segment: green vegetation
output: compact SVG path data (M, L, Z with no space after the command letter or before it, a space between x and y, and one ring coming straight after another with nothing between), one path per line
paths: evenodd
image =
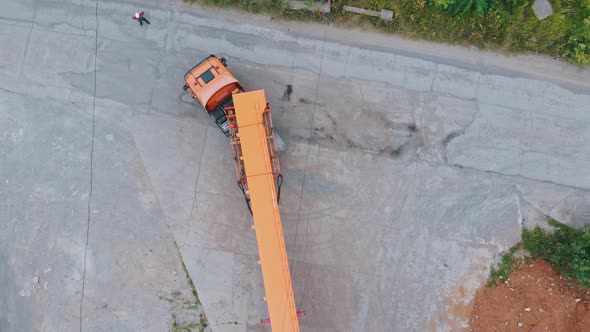
M186 325L180 325L177 320L175 315L173 313L173 322L172 327L169 332L196 332L197 330L200 332L204 332L206 327L208 326L207 320L201 315L200 320L198 323L193 322Z
M472 10L478 15L482 15L486 13L490 10L497 6L499 0L431 0L434 4L448 10L448 12L454 15L461 13L466 13ZM519 0L503 0L502 2L509 5L515 5L523 1Z
M557 272L570 279L578 281L578 286L582 289L590 287L590 223L578 229L563 224L552 218L548 217L548 223L556 230L551 233L537 226L531 230L523 227L522 234L522 241L501 256L501 260L491 270L488 286L493 286L508 279L510 273L515 270L528 259L516 254L525 250L534 258L539 258L551 263Z
M240 8L249 12L256 13L264 12L273 14L278 15L283 15L286 8L285 4L280 0L184 0L185 2L190 3L204 3L202 4L218 7L223 7L227 8L231 7L236 8Z
M181 262L183 270L184 270L186 279L189 286L195 299L195 303L191 303L191 308L197 308L201 305L196 288L183 260L181 256L179 254L179 258ZM176 243L175 241L175 245L177 246Z
M555 232L551 234L537 226L532 230L523 229L522 237L523 237L524 248L529 251L534 258L541 258L551 263L557 271L565 276L576 280L581 288L586 288L590 287L590 223L579 229L573 228L550 218L547 222L555 228Z
M185 326L183 326L179 325L175 317L173 315L173 325L171 329L171 332L191 332L196 331L203 332L206 326L207 326L206 321L205 323L199 322L201 323L191 323Z
M537 20L532 9L533 0L514 1L510 0L492 1L481 1L490 4L484 7L472 5L478 1L450 0L350 0L359 5L365 5L371 9L387 8L394 11L394 21L388 24L375 20L383 29L404 34L409 36L456 44L473 45L483 48L501 49L512 52L520 52L529 51L563 57L572 62L586 65L590 65L590 5L588 0L553 0L556 13L543 20ZM465 3L472 3L468 7Z
M204 332L205 329L208 325L207 321L204 316L202 316L200 317L199 326L199 332Z
M498 262L497 266L491 268L490 276L487 284L489 287L494 286L500 282L508 280L510 273L518 268L522 263L522 259L517 258L514 254L521 249L521 245L519 244L513 247L506 253L502 255L500 262Z
M528 52L541 53L564 58L573 63L590 66L590 0L550 0L556 13L543 20L537 19L532 10L533 0L334 0L331 13L326 15L308 10L288 10L283 0L184 0L188 2L198 2L212 6L240 8L253 13L265 12L277 18L303 20L328 21L344 25L360 25L371 24L381 30L398 33L408 37L462 45L474 45L481 48L497 49L512 52ZM389 9L394 12L393 22L386 22L374 17L369 17L343 12L343 5L350 5L373 10Z
M172 326L170 330L172 332L196 332L197 330L200 332L204 332L208 325L207 319L202 311L199 315L199 321L194 323L193 319L195 318L193 309L199 311L201 304L194 283L182 258L179 253L179 258L188 284L194 297L194 301L189 302L185 301L181 304L184 310L191 312L189 321L183 324L179 324L176 314L172 314ZM175 300L171 298L160 296L160 299L171 303L176 304ZM178 290L172 293L175 298L181 294ZM178 250L178 246L175 241L174 244Z

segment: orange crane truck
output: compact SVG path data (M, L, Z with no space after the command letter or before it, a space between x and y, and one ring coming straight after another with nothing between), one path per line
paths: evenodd
M200 62L185 74L185 84L183 87L184 91L190 90L192 97L198 101L201 105L213 119L215 123L226 136L229 137L229 131L227 119L224 111L226 107L231 107L233 103L232 95L244 92L243 86L233 75L227 68L227 62L225 58L219 58L212 54ZM283 139L275 132L273 133L277 150L280 152L286 149L286 145Z
M227 63L225 58L217 58L215 55L211 54L186 73L184 78L186 83L183 87L185 91L190 89L193 98L197 99L198 101L213 119L216 124L227 137L229 137L229 129L224 108L233 105L232 94L237 93L244 92L243 86L227 69Z
M184 90L190 89L193 95L210 115L225 135L229 137L235 164L237 182L245 197L249 210L253 217L261 267L266 296L263 298L267 303L270 318L261 320L261 323L270 323L273 332L299 332L298 318L304 315L296 310L279 208L280 192L282 181L276 139L272 123L270 106L265 97L264 90L245 92L243 86L226 68L227 64L225 59L210 55L190 70L185 76Z

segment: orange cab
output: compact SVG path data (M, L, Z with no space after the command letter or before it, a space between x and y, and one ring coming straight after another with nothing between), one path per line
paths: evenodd
M218 58L212 54L190 69L185 75L185 84L183 88L185 91L190 89L192 95L205 109L225 135L229 137L229 128L224 109L233 106L232 94L244 92L242 84L232 75L227 68L227 61L223 58Z

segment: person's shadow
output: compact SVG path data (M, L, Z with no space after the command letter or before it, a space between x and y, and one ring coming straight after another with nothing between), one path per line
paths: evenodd
M291 95L293 91L292 86L291 84L288 84L282 98L283 101L290 101Z

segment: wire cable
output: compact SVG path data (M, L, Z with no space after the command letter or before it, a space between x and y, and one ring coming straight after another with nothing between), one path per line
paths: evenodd
M252 216L253 214L251 207L250 200L250 199L247 195L245 191L244 185L239 181L237 182L238 186L242 192L244 197L245 198L248 209L251 214Z

